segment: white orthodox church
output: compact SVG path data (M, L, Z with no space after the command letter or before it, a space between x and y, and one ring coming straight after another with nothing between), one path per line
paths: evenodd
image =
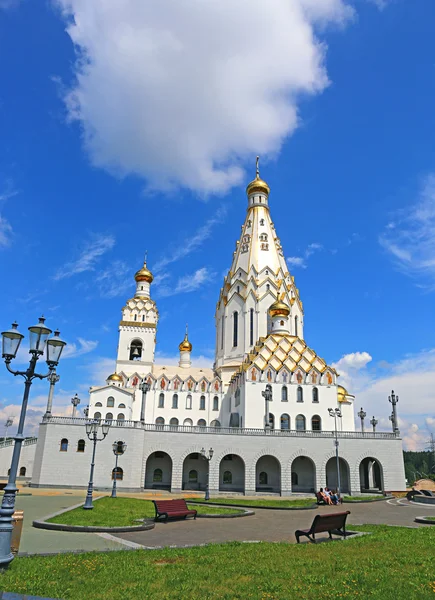
M136 290L122 310L115 372L109 375L105 384L91 387L87 418L45 417L40 426L38 439L23 448L21 472L35 487L86 487L92 446L85 436L86 419L97 419L111 423L109 436L98 444L95 475L95 485L101 489L111 486L114 458L110 447L115 440L127 442L127 452L119 459L118 489L163 489L175 492L204 489L209 478L211 492L236 492L245 494L311 492L323 486L338 487L337 466L334 441L338 436L341 492L354 494L367 490L405 490L405 481L400 434L373 431L355 432L354 397L338 384L339 374L306 343L304 336L304 311L298 288L286 265L283 251L270 213L268 184L260 178L257 167L256 178L247 186L247 213L228 273L219 294L215 313L216 345L213 369L191 363L192 344L187 333L179 346L179 366L155 364L156 334L159 316L152 292L153 275L146 264L135 274ZM211 462L201 459L201 448L214 450ZM340 418L331 418L329 409L339 409ZM267 385L271 392L266 405L264 393ZM0 449L0 457L8 452L8 447Z

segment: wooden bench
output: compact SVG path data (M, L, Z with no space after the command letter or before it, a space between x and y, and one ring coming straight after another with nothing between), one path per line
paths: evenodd
M328 532L331 540L332 538L332 531L336 531L345 538L346 534L345 528L347 516L351 511L347 511L345 512L322 515L316 515L310 529L300 530L295 531L295 536L298 544L301 536L306 536L314 543L316 542L315 537L316 533Z
M163 518L167 520L170 518L185 518L188 516L193 516L196 520L197 511L188 509L185 499L175 499L173 500L153 500L156 512L156 520Z

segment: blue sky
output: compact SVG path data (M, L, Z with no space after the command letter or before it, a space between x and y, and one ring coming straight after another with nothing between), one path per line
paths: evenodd
M181 4L166 0L157 8L138 0L116 2L73 0L67 13L65 3L0 0L0 256L2 328L17 319L23 330L41 315L69 341L69 356L60 364L59 413L77 390L86 405L86 390L113 370L121 306L134 290L133 276L148 249L149 265L157 276L151 292L159 307L158 352L162 361L174 359L187 320L196 359L213 360L214 311L224 271L228 268L246 211L245 187L254 174L256 153L261 154L261 173L271 187L270 205L274 222L304 303L306 341L326 360L337 364L351 393L388 428L388 391L395 387L408 447L422 449L435 424L435 313L434 309L435 275L435 42L433 36L435 6L432 0L355 1L327 0L272 0L268 7L249 8L249 2L209 2L210 10L197 11L193 0ZM16 413L22 386L4 371L0 376L0 417ZM38 415L48 386L37 384L32 399L32 414ZM258 43L251 43L254 31L259 31Z

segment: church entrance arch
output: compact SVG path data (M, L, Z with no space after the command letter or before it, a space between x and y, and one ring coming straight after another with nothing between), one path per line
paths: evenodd
M245 490L245 464L242 458L235 454L228 454L221 460L219 470L219 491L244 492Z
M328 461L326 465L326 486L331 489L338 489L337 464L336 457L331 457ZM343 459L339 457L340 480L341 488L340 490L341 494L350 494L350 485L349 467L347 462Z
M270 455L260 457L256 464L256 492L268 492L281 493L281 467L277 458Z
M207 482L207 475L208 461L204 460L199 453L191 453L184 459L183 466L182 490L205 490Z
M145 489L162 489L170 491L172 482L172 459L166 452L160 451L156 451L149 456L146 463L145 480L144 485Z
M367 457L361 461L359 468L361 492L377 491L375 492L383 491L384 487L383 482L383 472L381 463L376 459L372 457Z
M292 492L315 492L316 482L315 465L311 459L305 456L299 456L293 460L291 467L291 472Z

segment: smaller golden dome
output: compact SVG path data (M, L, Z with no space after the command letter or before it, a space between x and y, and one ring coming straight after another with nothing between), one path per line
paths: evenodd
M257 176L254 180L249 183L246 189L246 192L248 196L251 194L256 192L266 194L264 195L268 196L270 192L270 188L269 186L265 181L258 177Z
M287 304L279 300L277 300L270 306L268 310L271 317L279 316L283 316L285 317L289 316L290 312L290 309Z
M337 396L338 402L344 402L346 399L346 397L348 394L347 390L342 386L338 385L340 386L337 386Z
M192 350L192 345L188 339L188 335L187 326L186 324L186 331L184 339L179 345L179 348L180 352L191 352Z
M107 379L107 381L113 381L122 382L123 380L121 376L116 373L112 373Z
M145 261L144 264L142 268L136 272L135 277L136 282L143 281L145 281L149 283L152 283L153 279L153 275L147 267Z

